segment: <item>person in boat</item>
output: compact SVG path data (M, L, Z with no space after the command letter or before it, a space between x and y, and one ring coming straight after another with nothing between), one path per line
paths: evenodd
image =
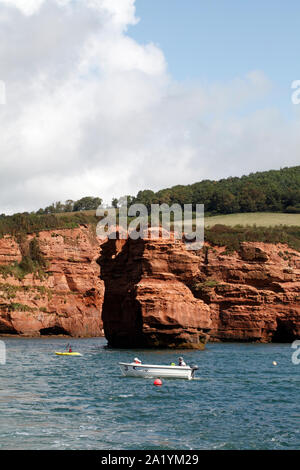
M136 364L141 364L141 361L137 358L135 358L133 362Z
M70 354L71 352L72 354L72 349L70 344L69 343L66 347L66 348Z
M179 366L186 366L186 364L181 356L180 358L179 356Z

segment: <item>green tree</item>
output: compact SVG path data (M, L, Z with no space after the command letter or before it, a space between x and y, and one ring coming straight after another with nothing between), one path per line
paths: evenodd
M119 200L117 198L113 198L112 201L112 207L117 208L118 208L118 204Z
M74 203L74 210L75 212L79 211L88 210L96 210L102 203L102 199L97 197L84 197Z

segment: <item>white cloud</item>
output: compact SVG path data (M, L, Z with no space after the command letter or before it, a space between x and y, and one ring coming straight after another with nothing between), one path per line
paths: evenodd
M9 6L19 9L24 15L29 16L34 14L38 11L44 0L1 0L1 2Z
M269 109L261 104L273 86L261 71L250 71L247 76L234 78L231 82L202 85L198 83L176 83L169 75L165 58L160 48L153 44L140 45L126 34L127 27L136 23L134 0L0 0L0 63L4 65L0 72L0 78L6 82L7 105L0 107L0 212L37 209L57 200L75 199L85 195L99 195L109 201L111 197L137 193L138 189L150 188L157 189L175 184L187 184L205 178L217 178L262 169L297 164L300 145L299 117L292 123L285 121L275 109Z

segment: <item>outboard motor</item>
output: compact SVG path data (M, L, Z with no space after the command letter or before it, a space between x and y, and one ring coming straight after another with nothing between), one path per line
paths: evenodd
M194 378L195 372L195 371L199 369L200 368L196 365L192 365L190 366L192 370L192 378Z

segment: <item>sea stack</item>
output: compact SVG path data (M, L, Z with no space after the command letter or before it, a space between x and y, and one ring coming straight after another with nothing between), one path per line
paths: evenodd
M109 346L129 348L134 347L180 348L203 349L211 327L210 310L203 300L195 298L189 286L198 272L199 258L194 254L186 249L185 244L179 240L169 239L154 239L146 238L137 240L109 240L103 244L99 263L101 267L101 277L105 284L105 293L102 313L103 327Z

